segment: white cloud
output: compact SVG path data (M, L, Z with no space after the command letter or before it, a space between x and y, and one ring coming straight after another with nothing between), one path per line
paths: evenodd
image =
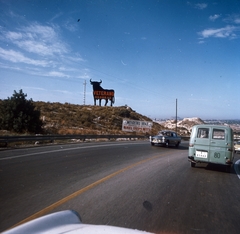
M231 26L227 26L222 28L216 29L206 29L201 32L199 32L199 34L202 38L200 39L212 37L219 38L228 38L233 39L237 37L236 33L234 33L240 29L239 27Z
M6 38L7 38L13 41L14 40L18 40L22 39L23 35L22 37L22 33L14 32L7 32L6 34Z
M81 75L76 77L76 78L88 80L91 78L88 74L85 74Z
M68 53L67 45L60 40L55 28L48 26L43 26L39 24L35 23L34 23L29 26L23 27L14 32L12 31L5 32L5 38L9 40L11 42L16 45L21 49L28 52L36 54L41 56L58 55Z
M208 5L205 3L198 3L193 6L196 8L202 10L206 8L207 8Z
M69 19L63 23L63 27L71 32L76 32L78 29L78 23L71 18Z
M237 24L240 24L240 16L239 18L235 18L234 22Z
M82 58L81 57L78 53L75 53L76 56L65 56L66 60L73 62L84 62L87 61Z
M14 66L0 62L0 68L11 70L21 71L22 69L14 64Z
M229 23L240 24L240 15L235 14L231 14L233 15L230 15L224 19L224 21Z
M65 94L72 94L72 92L64 90L51 90L54 92L59 92Z
M212 21L216 21L215 20L221 17L220 15L216 14L214 15L212 15L208 18Z
M35 90L46 91L48 90L43 88L37 87L32 87L26 86L22 86L23 89L30 89Z
M35 37L38 36L42 39L49 40L51 41L54 40L58 38L58 36L53 27L48 26L44 26L37 23L33 23L30 25L22 28L26 33L26 34L30 33L29 34L33 35L33 38L37 38Z
M64 13L60 12L58 13L52 17L50 21L55 21L53 20L57 19L63 15L63 14Z
M73 53L70 47L66 43L62 41L58 27L54 25L43 25L36 23L31 23L26 26L7 31L6 29L0 31L0 41L4 42L8 46L9 50L0 46L0 59L2 59L0 66L1 68L14 70L18 69L23 72L33 75L63 78L68 78L73 77L78 78L79 74L89 72L81 72L76 65L85 61L77 51ZM3 60L8 61L8 63L4 64ZM9 61L14 64L15 65L10 65ZM17 69L16 67L17 62L19 67Z
M64 77L69 78L69 75L64 74L66 73L56 71L52 71L47 74L46 75L46 76L57 77Z
M29 58L25 56L21 53L13 50L6 50L2 48L0 48L0 56L2 59L16 63L24 63L33 65L38 66L46 67L48 66L48 62L44 60L36 60Z
M207 8L208 4L206 3L197 3L195 4L191 2L187 2L187 6L188 5L192 7L197 9L202 10L206 8Z

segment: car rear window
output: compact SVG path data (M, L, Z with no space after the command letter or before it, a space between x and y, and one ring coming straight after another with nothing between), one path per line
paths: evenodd
M198 129L197 138L208 138L209 136L209 129L207 128L200 128Z
M224 140L225 138L225 131L221 129L213 129L213 131L212 138L215 139L220 140Z

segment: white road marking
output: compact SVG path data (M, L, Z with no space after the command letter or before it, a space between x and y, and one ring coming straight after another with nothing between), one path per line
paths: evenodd
M0 158L0 161L3 160L13 159L18 158L31 156L35 155L39 155L43 154L59 152L68 151L79 149L89 148L93 148L106 147L120 145L126 145L126 143L115 143L117 144L113 143L115 144L98 145L86 146L82 146L71 148L67 148L63 149L61 145L61 149L52 150L48 151L32 153L20 155L12 156L8 156L4 158ZM133 142L135 143L127 143L130 144L142 144L142 142L140 143Z

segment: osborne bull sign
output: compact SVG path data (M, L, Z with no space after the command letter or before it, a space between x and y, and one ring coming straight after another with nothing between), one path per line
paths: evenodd
M122 125L122 131L135 132L149 132L151 130L153 123L151 122L146 121L130 120L123 120Z
M101 100L104 99L105 99L105 106L107 105L108 101L109 99L111 103L110 105L112 106L115 101L114 92L114 91L112 88L111 90L103 89L100 85L102 82L102 80L99 81L101 82L93 81L90 79L90 83L93 87L93 93L94 101L94 105L96 105L96 100L99 99L99 106L101 106Z

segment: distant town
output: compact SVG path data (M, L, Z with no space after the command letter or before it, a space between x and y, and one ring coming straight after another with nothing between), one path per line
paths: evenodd
M178 117L177 120L177 127L182 129L179 129L180 133L189 135L191 131L193 125L200 124L206 124L223 125L227 125L231 127L235 133L240 133L240 119L223 120L211 119L207 119L203 120L197 117L189 118L182 118ZM172 119L158 119L160 120L154 119L153 121L158 123L167 128L171 129L175 129L176 127L176 119L174 118L170 118Z
M203 119L204 123L209 124L214 124L218 125L216 124L222 125L226 124L231 125L235 125L239 127L240 129L240 119L229 119L231 120L225 119ZM170 118L160 119L156 120L156 119L153 121L160 122L166 122L168 120L172 120L174 119L175 121L175 117ZM178 121L180 121L184 119L185 118L177 117Z

